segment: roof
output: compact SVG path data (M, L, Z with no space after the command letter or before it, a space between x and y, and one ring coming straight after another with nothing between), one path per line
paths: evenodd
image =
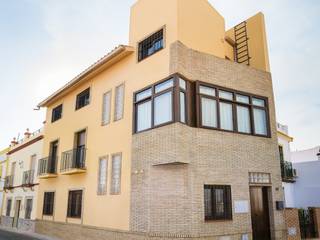
M38 104L38 107L45 107L47 106L54 101L61 97L65 95L75 87L91 78L98 73L106 69L123 58L130 54L134 51L134 48L130 46L124 45L119 45L119 46L115 48L110 52L97 61L78 75L65 85L44 100Z

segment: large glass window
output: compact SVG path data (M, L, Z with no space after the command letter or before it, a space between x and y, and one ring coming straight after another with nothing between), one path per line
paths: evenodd
M250 111L248 107L244 106L237 105L237 121L238 131L242 133L251 133L250 118Z
M172 106L172 92L168 92L155 97L154 104L154 124L155 126L159 125L172 121L172 111L173 113Z
M217 107L216 100L208 98L202 97L201 100L201 115L202 125L206 127L211 127L216 128L217 126Z
M219 106L220 112L220 125L221 129L226 130L232 131L233 129L233 115L232 104L227 103L223 102L220 102L220 108Z

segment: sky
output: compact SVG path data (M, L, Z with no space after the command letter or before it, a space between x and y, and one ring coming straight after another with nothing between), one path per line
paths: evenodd
M45 117L45 108L39 111L33 110L38 103L67 82L119 44L128 44L129 19L130 7L136 0L20 0L10 1L0 0L0 108L2 113L0 119L0 149L8 146L13 137L21 138L27 127L32 131L41 127ZM208 0L225 17L227 29L260 11L265 14L271 68L276 104L277 121L283 124L289 125L289 134L294 137L294 141L291 145L292 150L300 150L320 145L320 27L320 1L316 0Z

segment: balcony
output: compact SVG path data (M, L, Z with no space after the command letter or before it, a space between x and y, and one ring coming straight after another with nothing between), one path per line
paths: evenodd
M29 171L24 171L23 173L22 186L25 187L31 187L35 185L34 180L34 170L27 170Z
M5 177L4 189L7 190L13 189L15 187L13 186L14 176L12 175L8 176Z
M48 157L39 160L38 173L39 178L44 179L53 178L57 177L56 165L57 161L57 157Z
M297 176L296 169L295 170L292 166L292 163L287 161L281 161L281 172L282 180L283 182L287 182L292 183L296 181Z
M86 172L85 162L86 154L86 150L85 146L80 146L76 148L62 153L61 163L60 167L60 171L62 175L70 175L82 173Z

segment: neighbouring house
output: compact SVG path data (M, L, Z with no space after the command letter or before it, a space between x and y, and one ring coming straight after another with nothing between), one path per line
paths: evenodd
M282 184L284 191L285 203L285 207L290 208L296 207L295 206L293 196L294 187L294 183L296 182L297 177L297 173L296 169L294 169L291 159L291 155L290 144L293 140L293 138L289 135L288 130L288 126L277 123L278 137L279 150L281 169Z
M44 131L43 156L39 161L39 183L36 231L66 239L210 239L286 239L286 227L284 220L282 203L283 195L274 100L263 13L259 13L226 31L224 18L205 0L139 0L131 7L129 45L120 45L44 100L38 106L47 109Z
M26 231L34 231L36 215L37 197L38 184L37 175L37 163L42 154L43 134L42 129L32 133L27 130L24 135L24 138L19 141L13 140L7 153L8 157L8 167L6 173L4 185L4 199L1 217L1 225L8 227L14 227Z
M5 149L0 150L0 202L1 210L3 207L4 189L4 185L6 173L7 168L8 164L8 161L7 154L9 150L9 148L5 148Z

